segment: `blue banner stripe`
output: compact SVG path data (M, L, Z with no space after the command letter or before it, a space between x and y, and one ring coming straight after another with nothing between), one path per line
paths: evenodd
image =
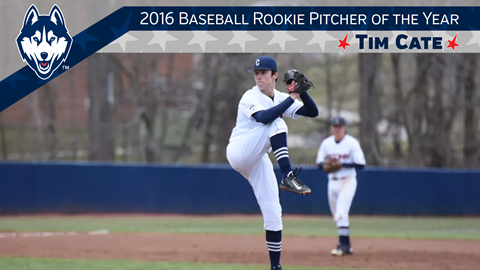
M186 7L127 7L132 13L132 22L130 30L140 31L164 28L161 30L182 31L191 31L193 27L197 29L203 26L209 31L221 31L240 30L238 26L245 26L248 31L273 31L278 30L301 31L310 31L311 27L318 28L324 26L327 31L339 31L357 29L372 31L384 31L393 28L401 28L406 26L409 31L441 30L454 31L461 31L470 30L470 27L480 28L480 12L471 7L414 7L380 7L376 6L366 7L294 7L278 6L273 9L269 7L234 7L203 6L193 9Z

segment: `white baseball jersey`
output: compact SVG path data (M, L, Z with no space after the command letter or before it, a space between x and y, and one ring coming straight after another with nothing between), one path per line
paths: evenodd
M355 138L347 134L340 142L337 143L333 135L327 138L321 143L316 160L317 164L324 162L326 156L329 155L334 157L338 159L343 163L355 163L361 165L365 165L366 163L364 155L359 143ZM347 168L343 167L339 170L328 174L329 180L335 177L337 178L352 177L350 178L356 177L356 172L355 168Z
M245 92L240 101L237 114L236 125L231 134L230 141L234 141L239 139L259 128L265 126L264 124L256 121L252 116L254 113L271 108L279 104L289 97L289 95L274 89L274 97L273 99L263 94L257 86L254 86L253 88ZM303 106L302 102L295 100L293 104L281 115L284 117L290 117L296 119L300 117L300 115L296 115L297 110Z

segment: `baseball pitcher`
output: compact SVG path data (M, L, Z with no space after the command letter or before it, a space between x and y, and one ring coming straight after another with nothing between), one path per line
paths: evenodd
M253 69L256 86L245 92L239 103L235 128L233 129L227 149L227 158L231 166L249 181L252 187L264 219L264 227L266 231L266 240L272 269L281 270L280 261L283 225L281 215L282 210L279 200L278 189L304 195L310 194L311 190L297 178L300 170L292 170L289 158L289 153L287 145L287 136L288 128L282 117L290 117L296 119L301 116L314 117L318 115L318 108L306 91L314 85L298 70L289 70L284 76L284 82L290 94L283 93L275 89L275 84L278 78L277 65L274 59L268 56L261 56L255 60ZM279 186L273 169L273 165L268 156L270 150L274 153L282 173L283 178ZM299 96L303 103L298 100Z
M366 163L365 158L359 143L355 138L346 133L346 122L344 118L340 117L336 117L331 120L333 135L327 138L321 143L316 161L318 168L325 171L328 175L328 199L331 213L337 225L339 237L339 242L336 248L331 251L331 255L340 256L352 254L353 250L351 246L349 235L349 212L351 204L357 188L356 169L363 169Z

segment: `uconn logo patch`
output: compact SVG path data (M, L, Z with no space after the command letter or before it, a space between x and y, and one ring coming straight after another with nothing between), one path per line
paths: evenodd
M37 75L40 79L47 80L52 74L66 59L69 53L72 43L72 38L68 32L64 18L60 8L55 4L48 15L40 15L35 5L32 4L26 13L22 27L16 41L19 52L22 58Z

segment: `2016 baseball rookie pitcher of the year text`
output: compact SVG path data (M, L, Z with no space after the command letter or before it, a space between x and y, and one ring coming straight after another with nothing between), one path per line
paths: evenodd
M336 248L331 251L331 255L340 256L352 254L353 250L351 246L349 235L349 212L351 204L357 188L356 169L363 169L366 163L364 155L359 143L355 138L346 133L346 122L344 118L340 117L336 117L331 120L333 135L325 139L320 146L316 162L319 168L328 173L328 199L331 213L337 225L339 237L339 242Z
M297 120L300 116L315 117L319 114L316 105L306 91L313 85L299 70L290 70L285 73L284 78L289 94L281 92L275 89L275 84L278 78L277 64L274 59L268 56L261 56L254 61L253 69L256 86L245 92L239 103L235 128L233 129L227 149L227 158L231 166L249 181L252 187L264 219L264 227L266 231L266 239L272 269L282 269L280 265L280 259L282 239L282 210L279 199L278 188L298 194L307 195L311 193L311 189L301 182L297 177L301 169L292 170L289 158L289 153L287 145L287 136L288 128L282 117L290 117ZM268 153L273 150L283 176L279 187ZM300 97L303 103L298 100Z

